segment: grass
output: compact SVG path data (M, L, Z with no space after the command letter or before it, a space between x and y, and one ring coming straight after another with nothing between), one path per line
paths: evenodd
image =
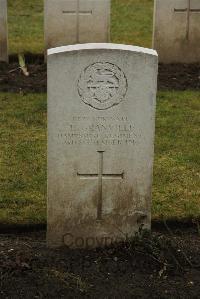
M200 180L200 154L199 150L200 146L200 92L165 92L159 93L157 114L156 131L155 154L154 180L153 191L153 214L154 218L174 218L178 219L185 218L199 218L200 214L200 192L199 188Z
M22 53L35 53L33 54L43 53L44 49L43 18L43 0L8 0L8 12L9 34L9 50L10 54ZM112 0L111 27L111 41L117 43L133 44L146 47L151 47L153 14L153 0Z
M46 124L46 95L36 95L38 96L29 95L25 96L12 94L1 94L0 99L0 136L1 140L0 149L0 188L1 192L0 197L0 222L19 223L39 223L45 221L46 213Z
M0 134L1 138L0 151L0 221L3 223L40 223L46 221L46 94L35 95L7 94L0 94ZM155 159L153 193L153 219L168 218L181 219L192 218L200 218L200 207L199 203L200 193L198 186L200 181L200 158L199 147L200 149L199 130L200 92L160 92L158 95L157 105Z
M14 54L23 52L34 53L43 53L44 49L43 19L43 0L25 0L27 1L21 0L8 0L8 19L9 41L9 50L10 54Z
M121 43L134 45L151 48L152 42L153 17L153 0L112 0L111 28L111 41L115 43Z

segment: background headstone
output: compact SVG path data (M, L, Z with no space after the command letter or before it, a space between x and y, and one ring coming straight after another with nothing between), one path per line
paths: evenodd
M7 28L7 0L0 0L0 61L3 61L8 62L8 45Z
M155 115L156 100L157 54L154 50L130 46L110 44L84 44L57 48L48 50L48 237L48 246L58 246L64 244L76 247L105 245L108 240L116 241L135 234L142 225L149 230L151 219L151 195Z
M200 62L200 0L155 0L154 17L154 25L153 48L157 50L159 57L159 61L163 63L189 63Z
M110 33L110 0L56 0L45 0L45 21L44 19L45 27L45 39L46 49L51 48L59 46L75 44L79 43L100 42L108 42Z

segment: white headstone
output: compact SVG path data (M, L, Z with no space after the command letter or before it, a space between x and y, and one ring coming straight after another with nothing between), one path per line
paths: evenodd
M54 48L48 51L48 232L47 237L49 246L59 246L63 244L74 247L95 246L104 245L111 240L116 241L133 236L141 226L150 230L151 214L151 196L152 172L154 153L154 131L156 100L157 66L157 54L154 50L124 45L108 44L86 44Z
M200 0L155 0L154 19L154 27L153 48L157 50L159 57L159 61L163 63L191 63L200 62Z
M0 0L0 61L3 61L8 62L8 45L7 28L7 0Z
M98 42L108 42L110 33L110 0L45 0L45 39L46 49L51 48L59 46L75 44L79 43Z

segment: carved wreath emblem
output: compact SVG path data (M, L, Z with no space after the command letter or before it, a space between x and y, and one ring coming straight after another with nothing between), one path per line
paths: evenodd
M98 62L88 66L81 74L78 83L78 91L81 98L84 103L96 109L101 110L105 110L119 104L125 96L127 91L127 80L122 70L117 66L113 64L106 62Z

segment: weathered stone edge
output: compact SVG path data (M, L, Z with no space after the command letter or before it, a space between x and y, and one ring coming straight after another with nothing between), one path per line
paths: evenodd
M82 50L115 50L128 51L130 52L141 53L155 56L159 56L158 55L156 51L152 49L135 46L127 45L123 44L105 43L87 43L85 44L80 44L64 46L48 49L47 54L48 56L52 55L66 52L70 52Z

